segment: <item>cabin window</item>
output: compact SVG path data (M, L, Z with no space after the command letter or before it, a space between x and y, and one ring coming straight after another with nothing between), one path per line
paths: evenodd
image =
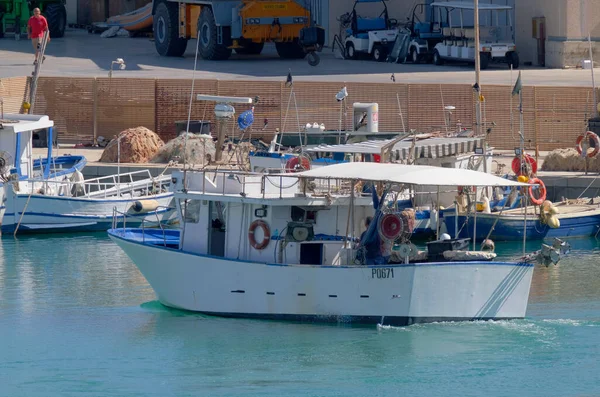
M316 217L317 211L308 211L296 206L291 206L291 220L295 222L307 222L316 223Z
M201 202L200 200L181 200L180 205L181 205L181 209L184 214L185 223L198 223L200 218L200 214Z
M304 222L305 213L304 209L301 208L296 206L292 206L291 209L291 217L292 221L297 222Z

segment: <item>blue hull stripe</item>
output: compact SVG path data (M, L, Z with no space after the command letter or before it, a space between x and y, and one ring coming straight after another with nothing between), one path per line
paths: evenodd
M541 224L538 220L527 220L526 239L537 239L551 238L584 237L595 236L600 227L600 215L595 215L591 216L582 214L582 216L560 219L560 227L556 229L552 229L546 225ZM496 224L493 231L490 236L491 240L500 241L522 240L523 236L523 220L517 218L508 220L500 218ZM480 240L486 238L495 221L495 217L477 217L477 239ZM458 228L462 228L459 238L472 238L473 230L473 226L472 217L463 228L466 216L458 216ZM448 234L454 237L455 233L455 216L446 215L445 221Z

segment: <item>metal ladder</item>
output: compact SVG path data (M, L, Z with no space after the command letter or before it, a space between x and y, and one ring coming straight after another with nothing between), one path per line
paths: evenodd
M35 65L32 74L32 76L29 80L29 101L30 107L28 113L33 113L34 104L37 90L37 84L38 80L41 70L41 66L43 62L46 47L48 40L49 35L49 31L47 29L44 34L40 43L38 44L39 48L38 60Z

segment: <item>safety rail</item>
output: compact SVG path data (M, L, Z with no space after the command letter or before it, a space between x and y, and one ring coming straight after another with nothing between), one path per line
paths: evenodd
M72 196L84 198L103 198L120 196L124 193L131 193L135 191L145 190L149 193L155 191L155 194L159 193L164 189L168 190L171 181L170 176L153 177L148 170L141 170L127 173L96 178L80 181L71 181L70 179L58 180L44 180L28 179L19 183L29 183L32 187L31 191L35 191L37 186L45 188L44 194L49 195L66 195L74 187L81 189ZM145 178L134 180L136 176L144 176ZM56 189L51 192L50 187Z
M346 179L324 178L307 178L291 173L268 174L233 170L196 170L191 172L200 174L203 181L198 181L202 186L195 184L191 188L187 182L184 190L178 190L174 193L184 193L193 192L201 194L217 194L260 198L291 198L300 196L331 197L349 195L353 188L356 196L370 196L371 192L367 189L363 189L368 183L359 180L351 181ZM413 195L430 195L438 192L434 191L426 191L412 192ZM252 191L248 189L246 185L259 185L261 189ZM447 193L456 192L456 189L443 189L439 193ZM217 185L211 189L207 184L207 180ZM398 186L397 188L403 190L409 187ZM238 183L233 185L229 181L235 181Z
M156 218L156 222L158 226L161 230L163 237L163 244L166 248L167 243L166 240L166 235L164 226L160 219L159 214L159 210L176 210L176 208L167 206L158 206L155 210L151 211L141 214L133 214L121 211L120 211L114 206L113 209L112 229L117 229L119 222L119 217L122 217L122 221L123 225L122 229L125 233L127 221L127 217L133 217L137 218L141 217L142 241L145 244L145 238L146 222L155 222L147 219L149 215L154 214Z

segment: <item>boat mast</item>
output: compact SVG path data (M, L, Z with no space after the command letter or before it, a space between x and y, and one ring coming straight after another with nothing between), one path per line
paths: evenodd
M589 32L588 34L589 56L590 57L591 67L591 78L592 84L593 100L594 104L593 107L593 111L592 111L595 117L599 116L598 115L598 106L596 88L595 83L594 68L594 64L592 47L591 36Z
M474 0L474 13L475 47L475 72L476 82L474 87L476 95L476 125L475 136L481 136L481 125L482 121L481 112L481 98L480 71L480 45L479 22L479 0ZM487 135L484 131L483 142L483 152L484 160L483 162L484 172L488 173L487 166L487 162L486 158L487 152Z

